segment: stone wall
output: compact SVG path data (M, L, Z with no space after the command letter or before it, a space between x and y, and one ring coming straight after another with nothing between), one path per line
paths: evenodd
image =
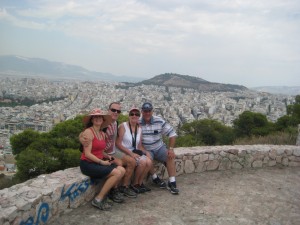
M46 224L53 219L58 217L63 213L67 212L91 200L98 191L102 184L96 185L87 177L82 175L78 167L45 175L41 175L36 178L0 191L0 224L8 225L13 224L27 225L32 224ZM300 146L280 146L258 145L252 145L244 146L223 146L203 147L175 148L176 158L176 167L177 175L188 173L218 170L223 170L249 168L256 168L278 166L300 166ZM165 167L161 164L156 163L157 172L166 179L167 175Z

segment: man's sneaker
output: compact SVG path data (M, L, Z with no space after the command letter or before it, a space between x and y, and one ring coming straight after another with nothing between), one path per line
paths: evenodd
M141 185L141 189L142 188L146 191L144 192L148 192L152 190L150 188L146 186L142 183Z
M169 180L168 184L168 188L172 194L179 194L179 189L177 189L176 184L176 182L170 182Z
M132 189L125 186L122 186L119 188L121 193L122 193L126 196L130 198L136 198L137 196L137 195Z
M134 184L136 185L131 185L132 190L136 193L138 194L139 193L144 193L145 191L145 189L141 188L142 187L138 184Z
M116 189L111 189L111 190L108 196L111 200L117 203L122 203L124 202L124 198L122 194L120 193L119 189L115 188Z
M158 177L154 178L156 179L152 179L153 183L160 187L161 188L166 188L166 183Z
M93 198L92 203L93 206L105 211L107 211L111 210L112 206L106 202L106 199L102 199L104 200L98 202L98 200L97 202L95 198L94 200Z

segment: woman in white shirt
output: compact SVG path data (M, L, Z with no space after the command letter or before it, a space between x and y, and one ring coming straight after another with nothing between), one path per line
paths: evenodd
M123 152L128 155L132 157L136 160L136 167L133 182L131 188L137 193L143 193L152 190L145 186L143 182L149 171L152 166L152 162L148 152L144 148L141 141L142 139L142 132L141 128L138 123L140 115L140 110L137 108L132 108L129 112L129 121L121 124L118 129L118 136L116 142L116 146Z

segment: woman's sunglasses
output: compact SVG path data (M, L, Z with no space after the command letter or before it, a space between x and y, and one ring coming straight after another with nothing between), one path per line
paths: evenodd
M140 115L140 113L130 113L129 116L135 116L139 117Z

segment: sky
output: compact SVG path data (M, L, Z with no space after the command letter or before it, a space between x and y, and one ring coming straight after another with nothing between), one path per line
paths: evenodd
M148 79L163 73L175 73L199 77L211 82L243 85L247 87L270 86L300 86L300 0L294 0L142 0L138 1L130 0L76 0L72 1L58 0L0 0L0 55L16 55L26 57L42 58L48 60L81 66L89 70Z

